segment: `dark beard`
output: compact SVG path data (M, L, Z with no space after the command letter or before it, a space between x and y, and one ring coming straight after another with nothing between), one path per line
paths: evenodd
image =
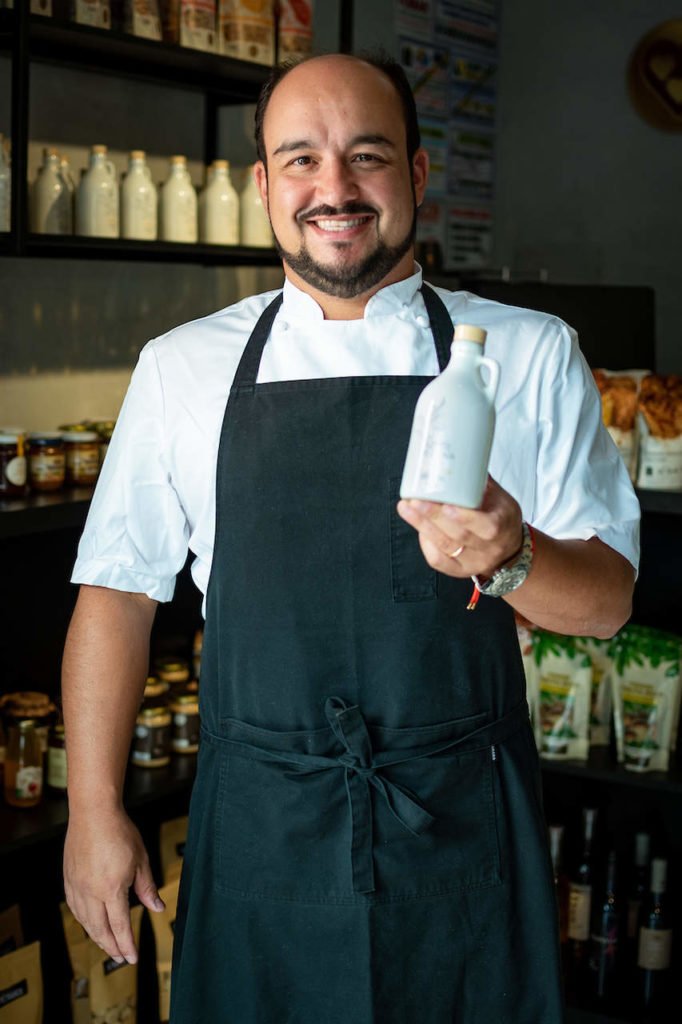
M415 203L412 225L407 235L397 246L387 246L379 234L377 248L361 262L354 266L337 268L326 266L314 260L303 241L297 253L287 252L275 237L275 244L280 256L305 282L321 292L339 298L350 299L369 291L381 282L411 248L415 240L417 212ZM374 210L359 203L349 203L339 207L318 207L302 216L300 220L316 216L376 214Z

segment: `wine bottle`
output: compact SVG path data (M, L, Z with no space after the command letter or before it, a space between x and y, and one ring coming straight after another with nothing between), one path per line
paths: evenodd
M593 842L597 812L597 808L583 808L582 849L579 861L572 876L569 887L567 962L567 985L574 998L582 999L589 991L588 963L593 880Z
M647 893L648 884L650 851L650 835L645 832L638 832L635 837L635 844L633 864L628 889L627 914L627 929L628 959L632 967L636 966L637 954L638 929L641 907Z
M645 1020L659 1019L659 1014L668 1003L672 938L672 926L666 897L667 879L667 860L660 858L652 859L650 891L642 907L638 940L638 955L637 960L640 1004ZM666 1019L660 1015L660 1020Z
M615 1004L618 991L617 969L619 965L618 947L621 930L621 913L616 891L616 858L615 851L611 850L608 857L605 885L600 899L595 901L592 923L589 964L591 975L591 992L597 1003L602 1006Z
M568 936L568 914L569 880L564 870L563 859L564 834L565 830L563 825L549 825L550 849L555 887L558 913L559 936L562 950Z

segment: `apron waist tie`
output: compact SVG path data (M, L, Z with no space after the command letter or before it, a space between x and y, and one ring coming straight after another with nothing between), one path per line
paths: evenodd
M373 825L370 785L377 790L398 822L416 837L432 826L435 819L410 792L381 774L385 768L449 751L460 753L494 745L503 741L529 721L528 708L525 700L501 718L483 725L457 738L399 751L384 751L374 754L366 722L358 706L348 705L339 697L329 697L325 703L325 714L334 734L344 747L344 752L337 757L276 750L217 735L201 727L202 736L210 742L227 745L240 755L257 760L280 763L296 768L303 774L343 767L351 821L351 861L353 890L358 893L375 892L373 857Z

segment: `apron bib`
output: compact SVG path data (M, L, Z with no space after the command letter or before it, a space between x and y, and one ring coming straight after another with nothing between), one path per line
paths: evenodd
M517 1024L552 1024L561 1020L556 915L540 793L537 755L528 719L524 677L512 611L504 601L482 600L475 614L465 611L471 584L435 573L421 555L417 534L395 511L416 400L431 377L359 377L256 383L262 352L282 299L280 295L262 314L245 348L228 400L219 444L215 546L208 592L200 690L202 733L176 926L171 1021L175 1024L342 1024L489 1024L491 1019ZM453 323L435 291L422 286L441 371L448 359Z

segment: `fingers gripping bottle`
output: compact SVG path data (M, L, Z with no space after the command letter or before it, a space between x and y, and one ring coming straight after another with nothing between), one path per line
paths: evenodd
M400 491L401 498L414 498L474 508L480 507L485 487L495 424L494 401L499 381L499 364L482 354L487 332L479 327L459 323L455 328L450 360L444 371L425 387L417 402Z

